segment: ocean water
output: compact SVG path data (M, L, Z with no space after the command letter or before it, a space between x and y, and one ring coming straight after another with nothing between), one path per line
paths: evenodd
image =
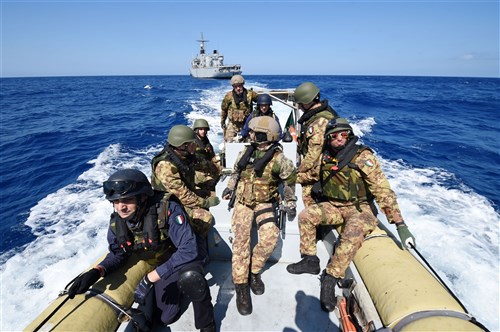
M111 205L105 201L100 186L114 170L126 167L138 168L150 175L150 160L164 145L169 127L178 124L191 124L198 117L205 117L211 125L209 136L216 148L222 141L220 126L220 102L230 87L226 80L197 80L187 76L1 78L0 104L1 120L0 144L1 194L0 225L2 236L0 250L1 295L0 331L20 330L42 311L49 299L53 299L75 275L96 261L107 250L106 233ZM248 88L293 88L305 81L313 81L320 87L322 98L327 98L340 115L349 119L363 142L375 150L396 193L405 219L416 238L417 247L471 313L492 331L500 331L499 322L500 135L500 79L491 78L384 77L363 76L246 76Z

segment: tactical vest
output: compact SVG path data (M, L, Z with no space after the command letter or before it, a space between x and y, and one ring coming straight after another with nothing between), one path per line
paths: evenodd
M361 152L370 148L363 146L357 146L358 150L356 154L345 167L339 170L337 169L338 163L336 159L324 154L323 156L321 168L321 178L327 180L322 185L322 193L324 197L330 200L345 202L352 202L357 204L371 200L372 196L367 187L367 185L363 178L362 172L354 162ZM332 171L337 172L333 176L329 176Z
M199 159L212 160L213 157L215 157L215 153L212 145L206 137L202 139L198 137L196 141L197 144L195 153Z
M261 151L255 150L252 155L247 164L242 168L240 178L237 189L237 198L239 203L248 206L255 206L256 203L264 203L273 202L277 200L279 194L278 191L279 178L272 174L272 170L275 162L272 162L278 154L282 153L281 147L278 143L275 147L273 147L266 151ZM256 170L255 164L260 163L259 168L262 171Z
M171 241L168 234L168 219L170 214L169 209L169 200L172 194L156 191L152 201L147 201L150 205L148 210L142 221L142 226L135 230L131 230L127 225L125 221L120 220L119 216L115 211L111 216L110 225L111 229L116 236L118 244L123 251L128 252L133 252L150 265L157 265L166 261L177 250Z
M316 119L321 118L325 118L329 120L334 119L335 115L330 111L329 112L328 108L315 114L301 125L301 129L299 133L298 140L298 148L301 155L304 156L307 154L308 150L308 141L306 138L306 132L308 129L311 123L313 123Z
M252 89L246 91L246 100L241 102L237 104L233 96L231 95L231 103L228 110L228 119L232 122L239 123L243 123L246 119L248 115L252 112L253 107L253 103L252 99L253 91ZM232 92L228 93L232 94Z
M190 191L195 191L195 174L194 167L188 167L175 153L169 146L165 146L163 150L153 158L151 163L152 167L152 185L153 189L164 192L168 191L164 185L158 178L155 173L156 167L160 161L168 161L174 164L179 172L181 179Z

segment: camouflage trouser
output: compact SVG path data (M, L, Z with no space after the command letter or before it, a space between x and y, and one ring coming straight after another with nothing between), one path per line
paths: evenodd
M232 247L232 272L233 282L236 284L248 283L249 273L250 271L255 274L260 272L276 246L279 234L279 230L275 222L268 222L261 225L258 229L258 242L253 249L252 254L250 249L251 239L251 230L255 214L259 211L265 209L272 208L272 203L259 203L253 209L242 204L236 202L231 223L234 239ZM270 218L275 218L274 212L270 211L256 216L255 219L257 226L262 220Z
M300 247L301 254L306 255L316 255L316 227L320 225L329 225L342 226L340 244L336 247L335 252L331 260L326 269L327 273L333 276L340 278L345 277L345 271L349 265L357 251L361 246L365 237L375 229L378 223L377 219L373 214L368 204L361 204L362 212L359 212L354 205L342 207L337 207L328 202L321 203L312 205L304 209L299 215Z
M232 142L233 140L237 135L243 128L244 124L244 122L238 123L230 121L228 121L227 128L225 129L224 140L226 142Z
M302 198L304 206L305 207L312 206L310 205L316 204L316 203L312 197L311 194L312 189L312 185L302 185Z
M203 190L214 191L215 191L215 187L219 179L215 179L210 173L197 170L195 172L195 182L196 186Z
M208 210L201 208L190 208L184 207L189 217L190 224L194 232L204 238L206 238L213 221L213 216Z

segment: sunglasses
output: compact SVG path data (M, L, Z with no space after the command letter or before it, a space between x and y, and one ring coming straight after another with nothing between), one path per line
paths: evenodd
M349 133L348 131L343 131L341 132L335 132L328 135L329 137L329 139L337 139L339 134L342 138L346 139L347 137L348 139Z
M123 195L129 192L134 189L136 185L136 181L105 181L103 184L103 190L105 195L110 196L115 193L118 193L119 195Z

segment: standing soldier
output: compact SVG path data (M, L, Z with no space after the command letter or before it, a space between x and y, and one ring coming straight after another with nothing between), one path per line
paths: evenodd
M323 148L325 131L328 121L337 117L337 113L328 105L328 100L324 100L320 101L320 90L316 85L310 82L305 82L298 86L294 92L294 98L299 107L304 113L297 122L301 125L298 137L298 148L302 159L298 168L297 177L297 182L302 185L302 193L304 206L307 207L315 202L311 197L312 184L318 180L317 167L320 161L321 152Z
M250 133L251 145L246 147L240 154L235 165L233 175L223 193L223 199L228 199L234 195L236 202L231 223L234 235L232 263L232 275L236 291L236 302L238 311L242 315L249 315L252 311L252 305L249 286L254 294L259 295L264 293L265 287L260 275L262 269L275 248L279 234L278 220L277 216L279 203L279 196L278 185L283 182L284 206L290 220L294 217L296 205L295 189L296 171L292 161L284 156L281 145L277 143L279 135L279 125L272 117L258 117L251 120L250 125ZM250 247L251 230L254 219L258 229L258 242L252 251Z
M399 208L396 196L382 170L379 162L371 149L365 146L356 144L358 137L354 136L352 128L345 118L337 118L328 125L326 133L327 143L323 152L320 173L320 181L314 185L312 192L318 203L306 207L299 215L300 249L302 260L286 267L289 273L296 274L309 273L317 275L320 271L319 259L316 255L316 228L320 225L329 225L342 226L339 245L335 248L334 253L322 275L320 299L323 310L332 312L336 304L334 290L337 282L345 277L345 272L357 251L361 246L365 237L375 229L378 223L376 215L377 210L373 203L374 198L390 223L395 224L403 247L407 249L408 244L415 245L415 240L405 224Z
M193 130L194 130L197 144L195 153L198 160L195 167L196 174L195 178L195 182L198 187L203 190L207 190L211 192L215 192L215 187L221 175L222 167L207 136L210 129L207 120L203 119L197 119L194 121Z
M162 151L152 159L152 184L154 189L161 191L169 192L177 197L186 210L190 218L194 231L205 239L213 220L213 215L209 212L209 208L219 204L219 197L210 196L210 193L196 188L195 179L195 171L194 166L197 161L195 154L196 147L194 130L184 125L177 125L172 127L168 135L167 143Z
M221 104L221 127L224 131L224 138L225 142L232 142L242 128L248 115L252 112L253 106L253 102L257 102L258 94L252 90L248 90L244 87L245 81L242 75L234 75L230 80L233 90L226 94ZM228 119L228 123L226 127L226 117Z

